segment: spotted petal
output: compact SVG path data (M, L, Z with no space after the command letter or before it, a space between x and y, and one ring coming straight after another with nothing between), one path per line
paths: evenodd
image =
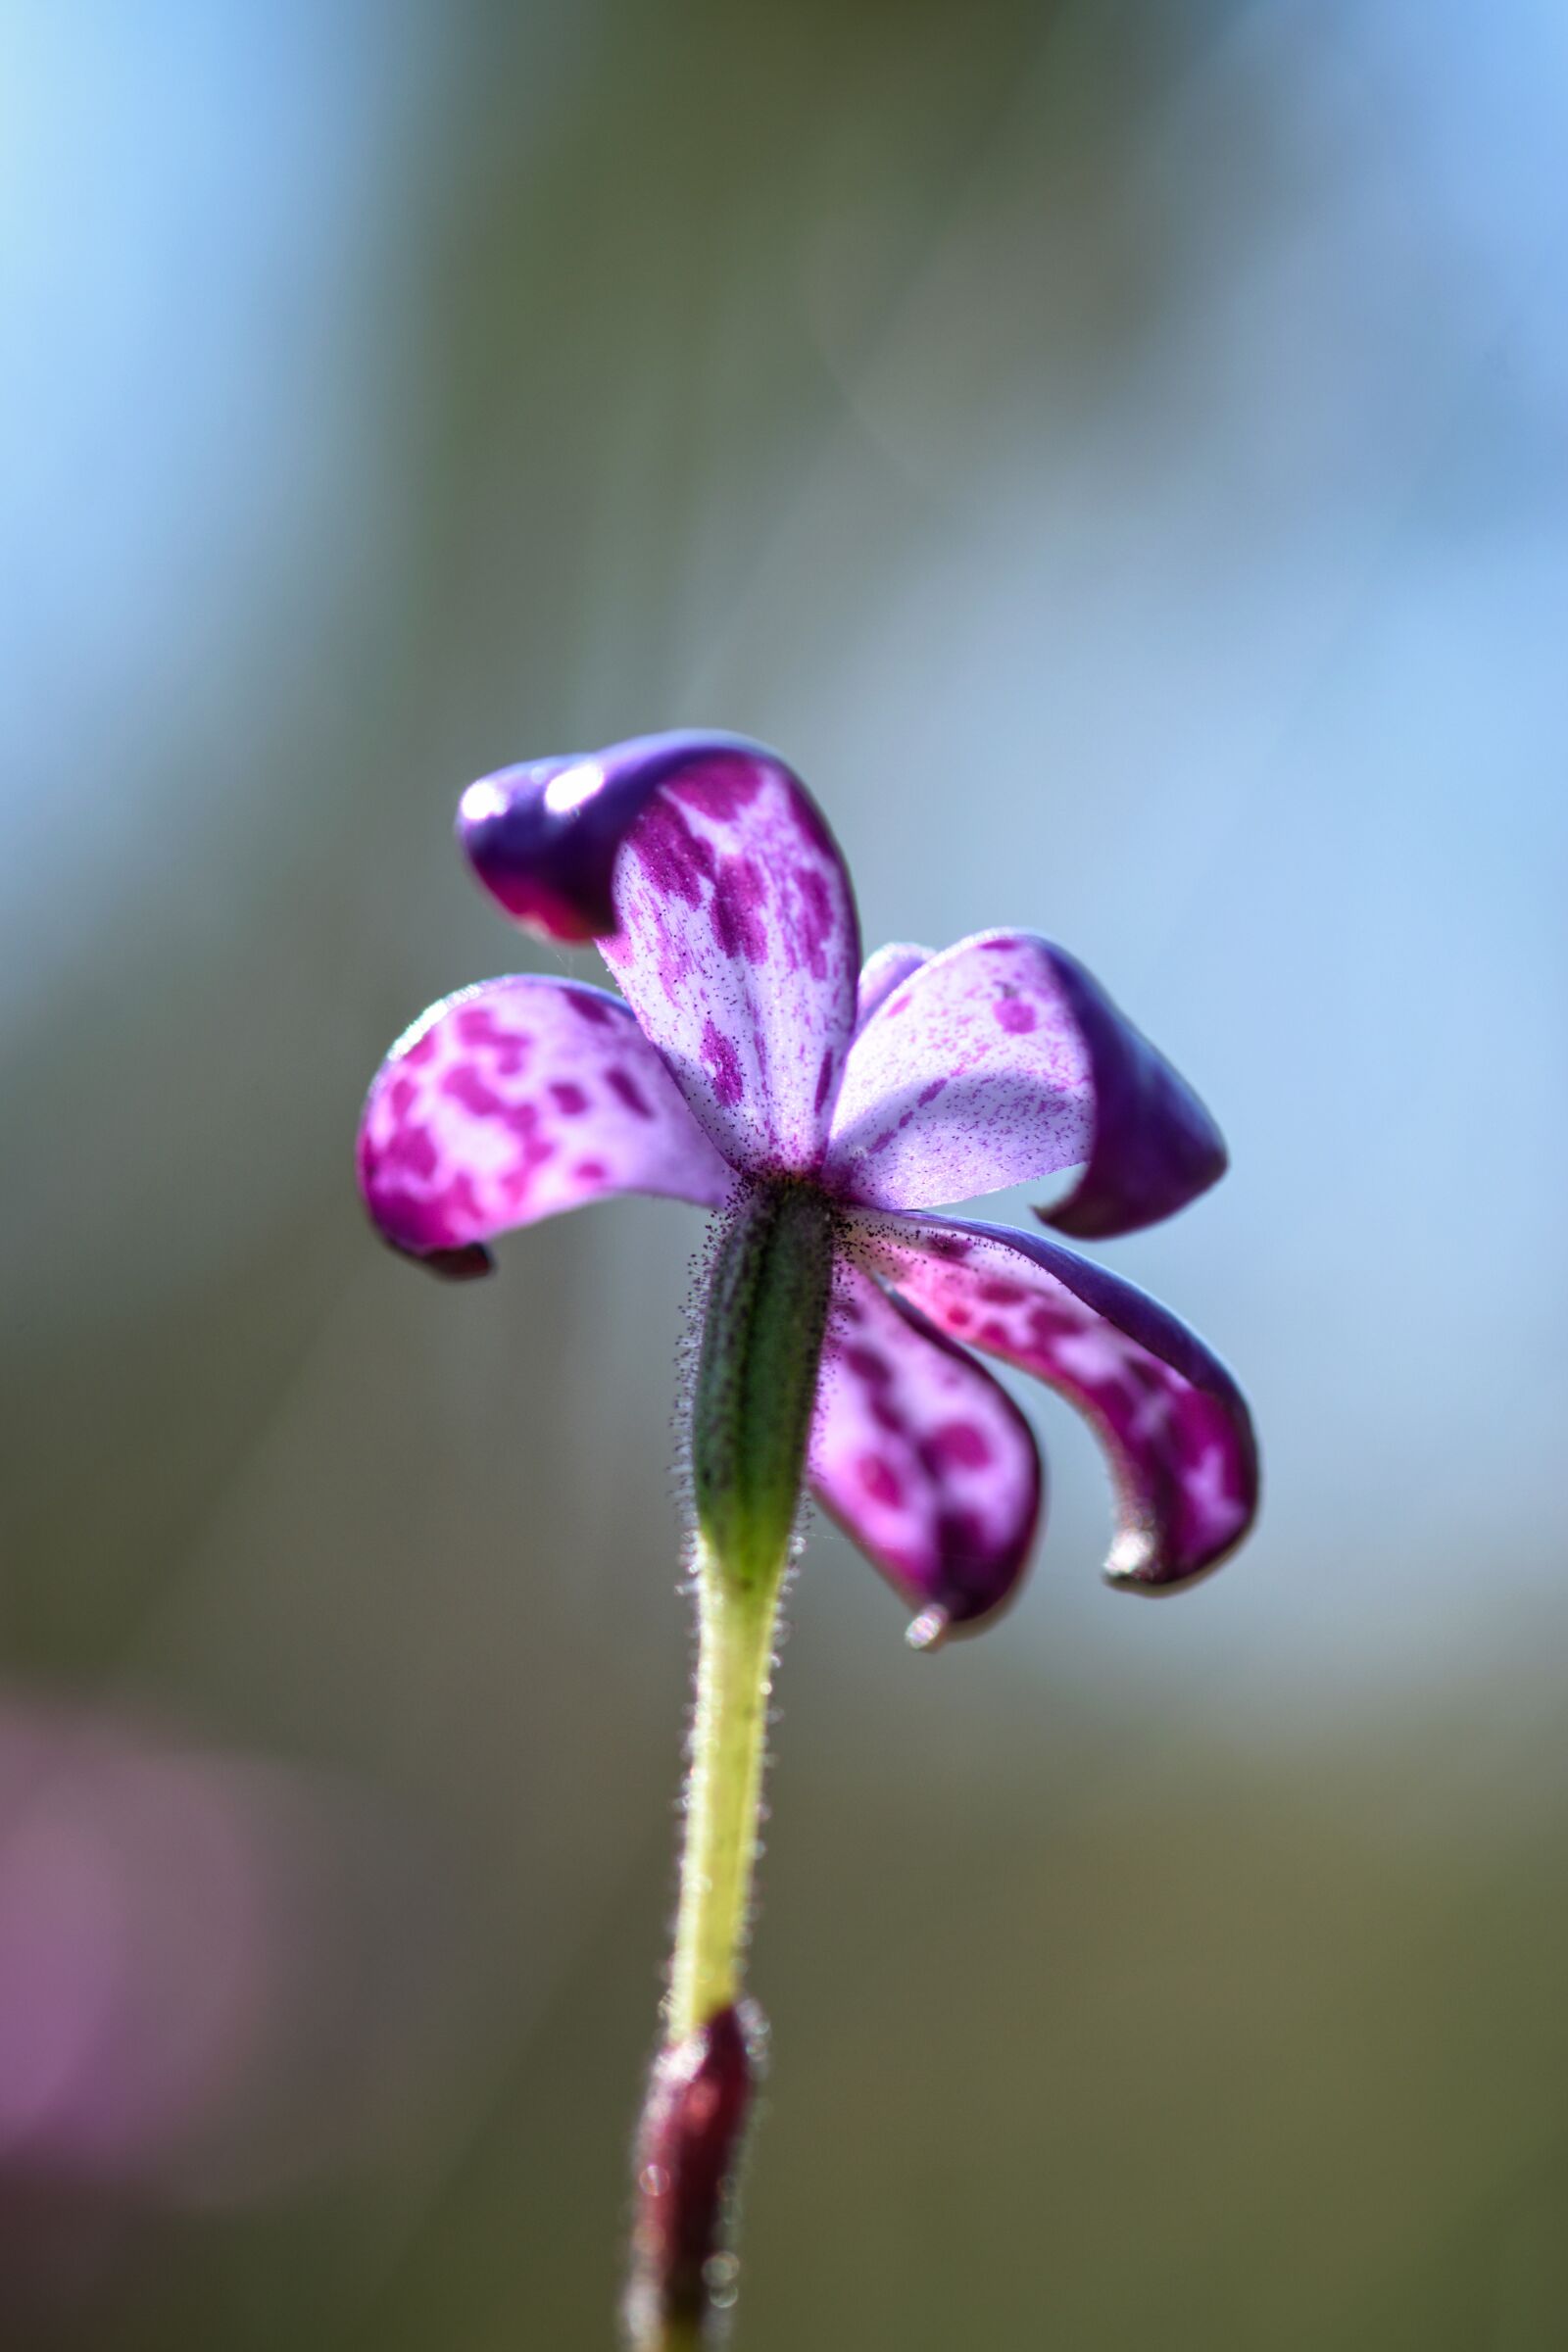
M1040 1235L960 1220L858 1216L851 1226L856 1252L951 1336L1034 1373L1063 1394L1096 1428L1110 1460L1118 1495L1118 1528L1106 1565L1107 1581L1134 1589L1156 1590L1188 1583L1219 1563L1243 1539L1256 1514L1259 1462L1248 1408L1227 1369L1186 1326L1134 1285Z
M715 1205L734 1188L733 1173L692 1119L662 1061L624 1004L604 990L546 976L524 975L494 980L461 992L432 1007L396 1045L370 1088L358 1141L360 1182L369 1212L389 1243L450 1273L481 1272L489 1262L481 1245L495 1235L617 1191L641 1191Z
M910 1638L926 1647L949 1629L990 1617L1011 1597L1027 1563L1041 1515L1043 1481L1039 1449L1025 1419L990 1373L906 1302L888 1296L868 1274L842 1264L824 1352L809 1463L812 1486L829 1512L918 1612Z
M754 1172L809 1172L819 1163L854 1024L859 933L852 889L838 849L808 792L776 754L737 736L677 734L637 739L590 757L512 768L468 788L460 810L460 833L479 878L514 917L561 939L600 935L602 950L647 1034L664 1056L697 1119L733 1165Z
M886 994L856 1039L836 1110L823 1180L850 1199L892 1208L931 1206L1082 1165L1085 1173L1066 1199L1044 1215L1060 1228L1086 1237L1127 1232L1174 1212L1224 1172L1225 1148L1208 1114L1173 1069L1124 1018L1091 976L1065 952L1031 933L979 934L920 965Z
M857 1034L862 1029L894 990L931 958L931 951L911 943L897 942L887 944L872 954L862 966L858 986Z

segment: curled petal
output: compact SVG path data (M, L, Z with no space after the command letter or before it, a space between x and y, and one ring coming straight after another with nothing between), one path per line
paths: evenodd
M1177 1212L1220 1179L1229 1163L1226 1146L1210 1113L1180 1074L1125 1017L1092 975L1064 951L1054 949L1059 982L1088 1058L1094 1103L1093 1136L1088 1163L1072 1191L1051 1208L1035 1210L1041 1220L1080 1240L1105 1239L1139 1230Z
M1256 1513L1259 1472L1256 1446L1247 1405L1227 1369L1186 1326L1136 1286L1043 1236L960 1220L861 1216L851 1227L858 1256L912 1300L947 1334L1033 1372L1066 1396L1095 1428L1108 1454L1118 1494L1118 1528L1106 1565L1107 1582L1137 1590L1158 1590L1188 1583L1218 1564L1244 1539Z
M886 945L872 954L862 966L858 983L856 1026L858 1035L890 994L923 964L931 959L931 951L910 943L897 942Z
M1084 1173L1066 1200L1043 1215L1061 1228L1087 1237L1130 1231L1173 1212L1214 1181L1226 1166L1223 1143L1202 1105L1074 958L1033 933L998 932L975 936L924 963L889 991L855 1042L836 1111L823 1180L846 1198L883 1207L916 1207L977 1195L1083 1163Z
M483 1243L495 1235L614 1192L641 1191L715 1206L733 1190L734 1175L693 1120L663 1064L625 1004L604 990L546 976L520 975L482 983L436 1004L395 1046L370 1088L358 1138L360 1186L373 1221L393 1246L457 1275L484 1270Z
M1027 1563L1042 1513L1043 1474L1036 1441L1021 1413L990 1374L905 1301L888 1296L864 1271L843 1263L824 1348L808 1466L814 1492L846 1532L918 1612L909 1636L917 1646L931 1646L946 1631L990 1617L1012 1596Z
M842 856L809 795L776 754L739 737L686 733L640 738L587 758L508 769L469 788L460 809L460 836L480 879L513 917L559 938L600 937L603 953L647 1034L665 1057L696 1117L733 1165L754 1172L808 1172L818 1166L854 1025L859 928Z

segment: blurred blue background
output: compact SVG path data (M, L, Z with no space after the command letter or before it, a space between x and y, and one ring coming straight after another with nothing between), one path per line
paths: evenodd
M1112 1250L1228 1354L1255 1402L1271 1484L1250 1549L1186 1601L1142 1610L1097 1586L1109 1507L1099 1456L1052 1399L1031 1398L1054 1462L1054 1519L1031 1590L989 1639L916 1661L896 1605L831 1530L817 1529L793 1601L756 1984L774 2021L775 2074L751 2177L740 2344L1548 2352L1568 2314L1563 1230L1568 509L1568 20L1553 0L788 0L11 3L0 15L0 306L6 755L0 780L0 1053L7 1106L0 1390L0 2324L18 2345L458 2348L607 2341L631 2123L662 1965L687 1638L669 1476L674 1356L699 1219L667 1203L619 1203L518 1238L494 1284L446 1293L373 1246L350 1181L358 1100L386 1044L436 994L530 960L462 873L449 824L463 783L501 762L693 722L774 740L811 781L851 858L869 942L1024 922L1081 953L1218 1109L1234 1174L1177 1224Z

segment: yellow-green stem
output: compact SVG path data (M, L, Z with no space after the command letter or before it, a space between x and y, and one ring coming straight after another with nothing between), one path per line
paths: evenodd
M731 1581L705 1543L698 1554L699 1659L686 1823L668 2018L669 2038L679 2040L739 1998L757 1855L774 1638L787 1558L780 1556L775 1573L739 1586Z
M747 1186L714 1241L692 1400L690 1454L699 1615L699 1655L674 1956L663 2044L655 2061L637 2137L638 2197L624 2317L635 2352L691 2352L719 2343L735 2297L733 2188L757 2081L760 2015L740 1996L756 1862L777 1614L793 1538L830 1298L835 1239L832 1206L810 1184L783 1178Z

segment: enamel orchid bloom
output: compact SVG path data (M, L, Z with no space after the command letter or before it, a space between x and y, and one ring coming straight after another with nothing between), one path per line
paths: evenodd
M1257 1507L1258 1460L1248 1408L1229 1371L1178 1319L1132 1284L1048 1236L943 1214L938 1204L1078 1170L1042 1223L1080 1240L1124 1235L1178 1211L1224 1172L1225 1146L1203 1105L1070 955L1028 931L984 932L939 954L899 944L860 964L857 906L843 858L809 794L776 754L736 736L680 732L504 770L469 787L460 807L459 836L480 882L517 923L557 941L596 940L621 995L545 974L500 977L435 1004L395 1047L371 1087L360 1134L360 1180L372 1219L393 1246L450 1275L486 1271L493 1237L614 1192L650 1192L719 1209L760 1186L810 1186L831 1204L836 1270L809 1445L808 1479L821 1502L913 1609L916 1646L990 1618L1013 1595L1035 1543L1045 1489L1031 1427L973 1349L1038 1376L1085 1415L1108 1454L1118 1504L1107 1580L1146 1592L1192 1584L1240 1544Z

